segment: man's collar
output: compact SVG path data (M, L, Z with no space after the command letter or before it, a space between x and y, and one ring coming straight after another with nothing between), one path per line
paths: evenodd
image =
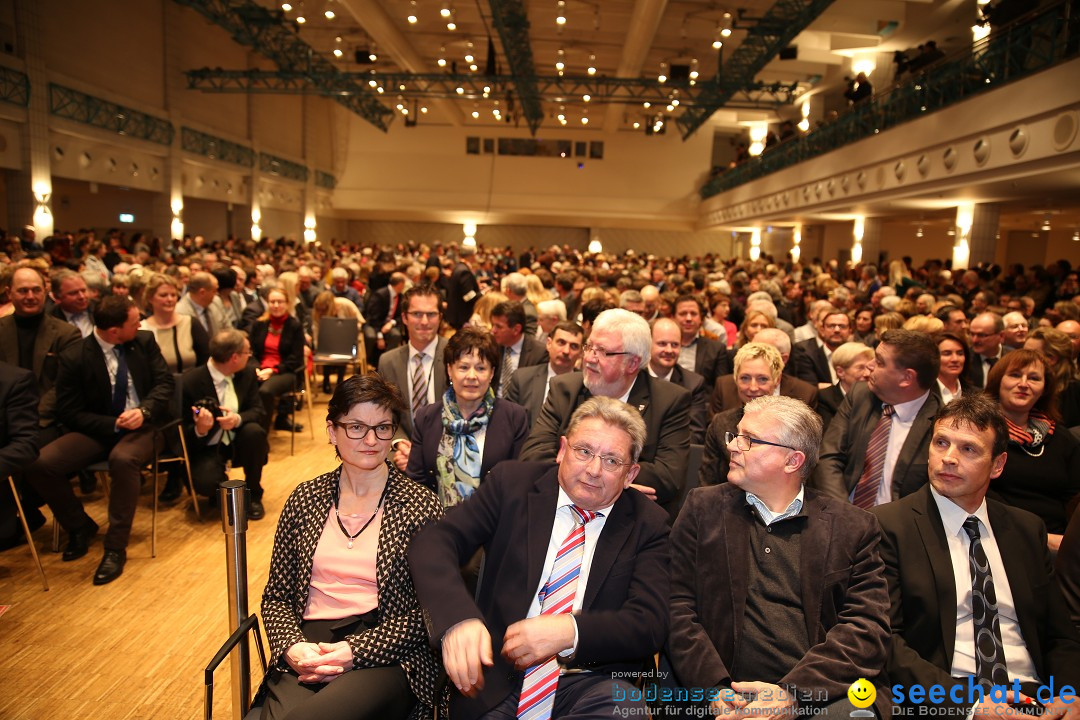
M653 377L655 377L671 382L673 381L672 378L674 371L674 366L670 369L668 369L665 375L660 375L656 373L651 364L648 367L649 374Z
M96 327L93 333L93 335L101 347L104 354L112 352L116 345L109 342L102 337Z
M212 358L207 361L207 367L215 385L222 383L228 380L232 376L227 375L220 370Z
M971 513L958 505L950 499L938 493L934 487L930 484L930 491L941 517L944 530L948 537L957 536L960 532L966 519L970 516L976 516L988 530L990 526L985 497L981 500L979 507L975 512Z
M430 343L420 350L417 350L415 346L410 341L409 346L409 358L410 360L421 352L430 357L434 358L439 338L437 334Z
M513 345L509 346L512 350L515 355L520 355L524 342L525 337L524 333Z

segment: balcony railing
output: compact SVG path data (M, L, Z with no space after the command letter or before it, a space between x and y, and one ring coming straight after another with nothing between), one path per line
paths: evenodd
M1080 54L1080 17L1068 17L1070 2L1059 2L1021 18L999 29L960 53L948 57L899 86L857 104L832 121L802 136L781 143L709 180L701 190L701 197L707 198L815 157L1048 68Z
M171 145L175 134L175 129L171 123L166 120L135 110L59 85L50 83L49 88L50 112L55 115L122 135L165 145Z

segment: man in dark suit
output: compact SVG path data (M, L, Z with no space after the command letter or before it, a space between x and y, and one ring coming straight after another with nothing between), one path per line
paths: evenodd
M99 527L85 512L66 478L95 461L108 459L111 484L109 499L109 529L104 538L104 556L94 575L94 584L107 584L121 575L126 558L126 551L141 484L141 468L153 458L155 424L168 420L170 401L173 397L174 381L151 332L139 330L140 315L135 303L125 296L105 297L95 312L95 333L61 354L57 386L57 415L70 431L43 448L40 457L27 471L27 477L51 508L60 524L69 532L69 542L62 559L69 561L84 556Z
M500 362L492 381L497 397L505 398L514 372L518 369L547 363L549 358L545 346L533 337L525 333L525 318L524 309L521 303L507 301L497 304L491 311L491 332L501 350Z
M218 331L233 326L230 318L218 293L219 286L217 278L211 272L197 272L192 274L187 287L187 292L177 303L176 312L190 316L203 326L209 337Z
M846 313L834 309L826 313L821 323L822 335L796 343L792 349L790 362L795 376L820 388L831 386L839 380L831 363L831 354L850 338L850 320Z
M557 275L555 279L555 287L558 299L562 300L566 308L567 316L567 320L576 321L578 315L581 307L581 299L579 294L574 291L575 279L573 275L568 272L564 272Z
M476 251L475 247L463 246L458 250L458 261L454 267L446 285L446 320L455 330L459 330L471 318L476 301L479 297L479 286L471 265L474 259Z
M669 656L679 684L689 688L717 688L721 691L711 706L721 714L741 710L748 716L768 716L816 708L849 712L848 687L859 678L877 681L885 659L888 640L888 596L877 546L881 536L871 515L803 486L815 464L821 440L821 419L803 402L770 394L749 402L728 444L732 459L727 483L691 490L672 531L672 584ZM888 707L883 696L878 707ZM752 693L750 699L735 693Z
M674 383L687 389L691 394L690 425L691 442L697 444L703 443L708 419L708 400L704 377L678 365L681 343L681 332L678 323L668 318L659 318L652 325L652 345L648 369L651 376Z
M512 303L520 303L524 314L524 334L529 337L535 337L538 321L538 311L536 307L527 297L527 281L523 274L514 271L502 279L500 288Z
M1018 683L1022 693L1047 705L1047 717L1075 718L1080 711L1080 699L1070 701L1041 686L1080 688L1080 638L1072 625L1052 569L1044 523L1034 515L984 497L992 479L1000 475L1006 463L1008 429L998 403L975 392L953 400L938 413L929 450L929 485L902 499L873 509L883 533L881 549L890 594L892 638L886 669L891 681L904 689L906 707L919 705L906 691L914 685L940 685L946 690L941 704L960 715L978 704L987 716L1022 718L1000 697L982 697L991 686Z
M433 287L424 285L411 288L402 296L402 319L408 334L408 343L385 353L379 359L378 374L398 387L409 409L401 416L398 430L393 443L395 450L393 459L398 469L405 471L410 453L414 414L423 406L440 401L447 388L447 377L444 353L447 341L438 335L441 316L439 294Z
M612 308L598 315L588 342L583 349L583 371L565 374L551 380L547 399L520 456L521 460L552 461L556 458L560 437L564 434L574 410L592 395L623 399L639 411L645 421L647 435L640 459L641 469L637 477L637 487L666 508L671 508L678 499L685 480L687 448L690 443L689 417L691 396L685 388L651 377L646 369L651 351L651 332L645 320L625 310Z
M888 330L877 347L869 381L853 386L834 417L824 437L821 459L811 486L835 498L848 498L865 509L892 501L916 491L927 482L926 460L934 416L942 405L936 383L940 361L939 351L930 336L906 330Z
M637 460L647 434L638 412L615 399L596 397L579 407L561 441L556 464L509 462L498 465L469 500L415 538L408 554L418 597L428 616L432 642L441 646L446 673L458 691L451 699L451 716L471 720L493 711L497 717L550 716L611 717L616 708L644 714L641 702L623 701L613 708L613 697L631 688L617 677L640 671L662 644L667 629L668 557L666 519L663 511L630 487L639 471ZM467 590L458 568L483 546L486 563L475 600Z
M994 363L1008 351L1004 346L1004 322L1001 316L992 312L985 312L973 317L969 327L969 335L971 342L971 350L965 369L972 387L981 388L985 387L985 379Z
M545 345L549 359L548 363L521 368L514 372L505 398L525 408L532 423L538 418L549 391L550 379L574 371L582 356L583 330L576 322L562 321L555 326Z
M677 298L674 307L675 318L681 330L681 346L678 363L683 369L694 372L703 377L707 388L713 387L717 377L731 372L727 351L721 342L700 335L705 312L699 300L690 294Z
M375 364L383 351L393 349L401 345L402 341L401 323L403 306L401 300L406 282L405 274L394 272L390 276L388 285L369 293L364 312L366 321L363 327L368 359Z
M214 498L221 482L226 481L226 461L231 460L234 466L243 468L249 493L248 516L254 520L262 519L265 513L262 503L263 490L261 486L262 470L268 459L268 441L265 426L265 406L260 398L254 366L248 366L252 348L244 332L230 328L218 332L210 341L210 359L208 364L185 371L182 379L183 389L184 425L191 474L197 493ZM219 416L204 404L207 400L216 403L221 412Z
M84 339L93 333L94 327L93 307L85 280L77 273L67 269L57 271L52 275L51 282L52 299L55 303L49 312L58 319L68 322L76 327Z
M38 396L33 375L30 371L0 360L0 484L0 549L6 549L26 540L17 520L16 508L7 478L18 473L38 457ZM34 517L29 517L29 510L24 503L25 520L32 531L44 524L44 518L39 511Z

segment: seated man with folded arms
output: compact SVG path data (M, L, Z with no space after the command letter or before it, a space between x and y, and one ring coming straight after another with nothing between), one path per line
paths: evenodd
M265 513L262 503L261 475L268 458L268 441L265 426L265 404L260 400L254 367L248 364L251 354L250 342L243 331L230 328L219 331L210 340L210 358L206 364L186 371L182 377L183 393L184 425L192 477L197 493L214 498L220 484L226 480L226 461L231 460L233 465L244 469L246 483L250 492L248 515L253 520L263 519ZM214 411L215 403L220 413Z
M821 420L805 403L788 397L768 395L749 401L735 431L726 437L731 460L726 483L691 490L671 532L672 562L671 628L667 651L678 682L723 716L794 716L800 712L847 718L852 708L847 689L860 678L881 683L889 635L889 598L877 547L881 537L873 516L843 500L819 494L804 486L817 460L821 437ZM884 689L878 692L879 718L888 715Z
M454 719L493 718L611 717L616 711L645 717L640 695L623 678L640 673L661 645L667 632L668 566L667 515L631 485L640 469L637 461L647 434L639 412L616 399L594 396L577 409L560 441L556 464L508 461L496 466L474 495L416 537L408 553L416 592L428 616L432 641L442 647L443 664L455 688L449 712ZM485 549L485 563L476 599L467 590L459 569L479 548Z
M941 686L939 707L955 714L983 714L989 717L1023 717L1008 704L1028 705L1027 696L1046 706L1046 717L1074 720L1080 716L1080 640L1070 618L1053 571L1044 523L1033 514L984 497L993 478L999 477L1007 461L1008 428L999 405L984 394L972 393L953 400L936 413L929 449L929 484L911 495L873 509L883 531L881 549L890 596L892 637L886 669L894 688L903 689L902 705L916 713L922 704L911 688ZM1008 686L1008 692L992 691L993 686Z

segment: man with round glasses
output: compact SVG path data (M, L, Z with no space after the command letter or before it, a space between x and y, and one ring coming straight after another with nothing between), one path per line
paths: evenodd
M547 397L519 458L524 461L554 461L559 450L560 437L566 433L573 411L589 398L601 396L621 400L637 410L645 422L647 434L640 459L641 469L635 481L640 489L673 513L683 486L690 438L690 391L651 375L648 370L652 344L652 333L645 319L624 309L608 309L598 315L583 349L582 371L567 373L551 379Z
M646 440L646 427L638 411L615 399L594 396L577 409L560 441L556 464L511 461L498 464L470 498L415 538L408 554L416 592L429 617L429 629L453 686L451 716L468 720L479 717L596 717L630 713L643 717L646 709L625 679L639 672L667 637L668 555L666 514L642 494L630 488L641 469L637 462ZM476 598L467 590L459 569L481 546L486 550L485 564Z
M861 677L875 683L884 665L889 634L889 599L877 546L881 536L873 516L843 500L822 495L804 486L817 461L822 434L820 417L801 400L768 394L748 402L735 431L726 433L730 464L726 483L691 490L672 531L672 574L670 658L678 683L687 688L716 688L719 696L710 702L715 713L772 716L801 713L847 715L852 710L847 689Z

